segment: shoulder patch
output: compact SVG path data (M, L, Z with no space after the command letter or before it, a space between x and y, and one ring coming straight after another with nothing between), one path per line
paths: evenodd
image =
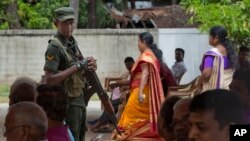
M46 55L48 56L46 56L49 61L50 59L50 61L54 59L54 56Z

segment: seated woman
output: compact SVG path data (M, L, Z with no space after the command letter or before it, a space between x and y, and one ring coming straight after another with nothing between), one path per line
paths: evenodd
M47 116L48 120L48 130L47 135L48 141L72 141L70 138L68 131L68 127L64 124L65 114L66 116L67 102L67 95L64 89L60 86L52 85L47 85L46 84L38 86L37 91L38 91L38 95L36 99L37 104L41 106L45 112Z
M160 107L164 100L164 96L161 82L160 73L160 64L155 55L153 51L159 51L153 40L153 36L147 32L139 34L138 47L141 53L140 57L138 59L135 63L133 67L131 72L130 95L127 103L123 112L120 120L118 124L119 127L122 132L121 134L114 132L112 138L116 140L143 140L158 141L162 140L158 133L157 128L157 116L160 111Z

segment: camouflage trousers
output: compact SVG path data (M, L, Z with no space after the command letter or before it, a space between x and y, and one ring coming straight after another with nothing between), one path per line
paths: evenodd
M85 141L85 133L87 128L86 125L86 107L73 105L69 105L68 110L67 108L67 113L66 120L65 120L75 139L75 141Z

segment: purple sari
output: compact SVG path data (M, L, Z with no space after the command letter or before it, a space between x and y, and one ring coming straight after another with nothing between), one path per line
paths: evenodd
M203 57L202 63L200 67L201 72L202 71L206 68L212 68L212 74L208 82L204 83L203 84L202 92L203 91L215 89L229 89L229 84L231 83L232 79L233 72L234 72L231 66L227 57L222 55L218 49L216 48L212 48L212 49L205 53Z

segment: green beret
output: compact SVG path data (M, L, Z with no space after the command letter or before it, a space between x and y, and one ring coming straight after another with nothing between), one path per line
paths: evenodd
M74 13L75 13L73 8L71 7L63 7L56 9L54 12L54 18L57 20L61 21L65 21L70 19L74 19L74 20L76 19L74 15Z

